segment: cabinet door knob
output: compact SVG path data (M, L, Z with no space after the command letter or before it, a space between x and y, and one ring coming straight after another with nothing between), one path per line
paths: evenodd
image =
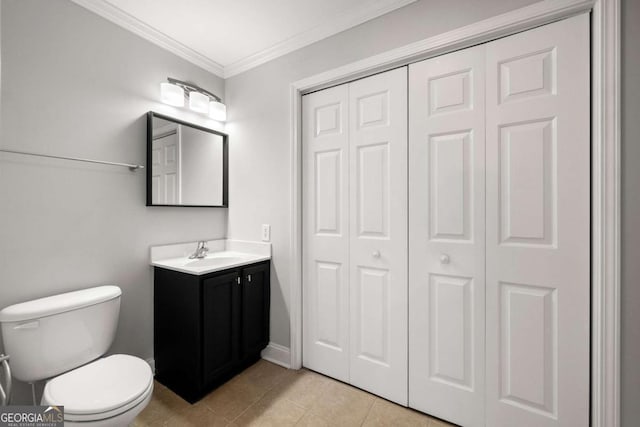
M237 280L237 284L240 285L241 283L241 279L238 275Z
M375 250L372 254L373 257L376 258L380 258L381 256L381 254L379 250Z
M442 254L440 257L440 260L441 264L449 264L450 262L450 256L446 254Z
M247 274L247 279L250 284L251 282L251 274L249 274L248 276Z

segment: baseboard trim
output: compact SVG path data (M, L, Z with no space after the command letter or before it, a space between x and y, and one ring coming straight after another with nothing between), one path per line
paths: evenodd
M289 369L291 368L290 350L289 348L276 343L270 342L266 348L261 352L262 359L266 360Z

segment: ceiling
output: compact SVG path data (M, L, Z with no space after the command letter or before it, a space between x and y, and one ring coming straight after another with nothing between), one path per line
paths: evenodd
M278 57L411 3L417 0L184 0L71 0L90 10L221 77L230 77Z

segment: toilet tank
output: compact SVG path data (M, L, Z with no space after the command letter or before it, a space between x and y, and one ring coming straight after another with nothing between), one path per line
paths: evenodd
M0 311L0 322L5 353L9 355L13 375L16 379L27 382L31 382L52 377L87 363L103 355L109 348L114 338L118 322L121 291L118 286L100 286L38 299L9 306Z

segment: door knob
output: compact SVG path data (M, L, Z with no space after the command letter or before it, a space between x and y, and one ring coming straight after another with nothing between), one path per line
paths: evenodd
M449 255L445 254L443 254L440 256L440 260L441 264L448 264L450 263L450 259Z
M372 254L373 257L376 258L380 258L381 254L379 250L375 250Z

